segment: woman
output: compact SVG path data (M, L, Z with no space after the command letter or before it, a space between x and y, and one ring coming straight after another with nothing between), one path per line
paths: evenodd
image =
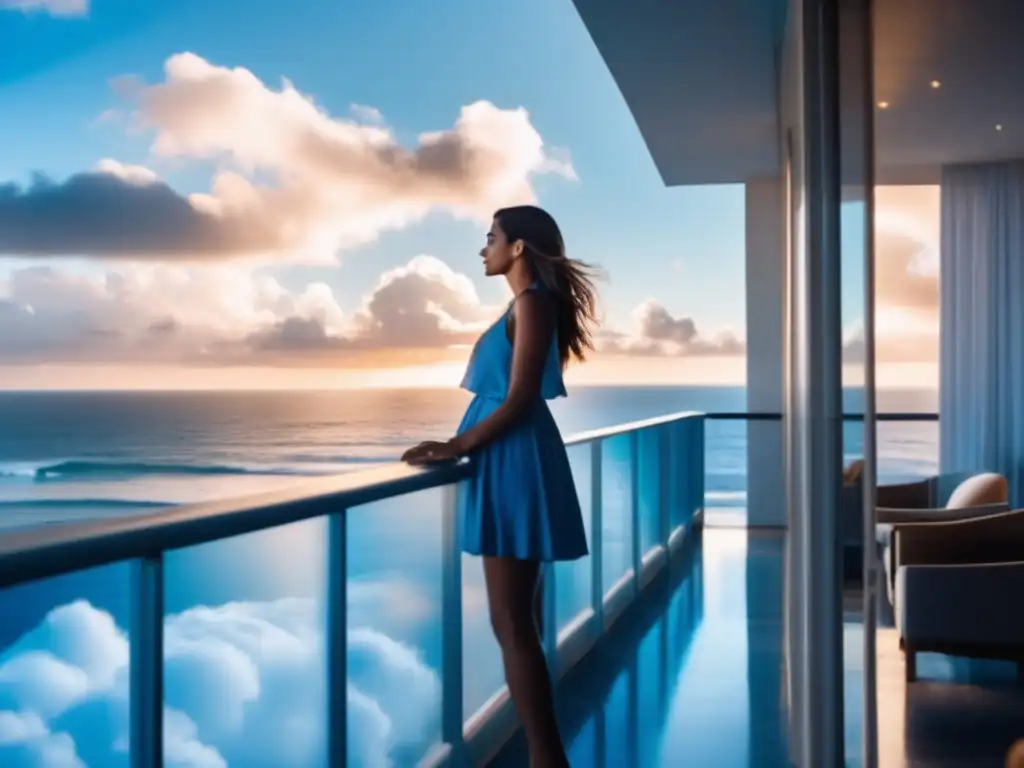
M542 563L583 558L588 552L581 511L563 441L545 401L566 395L562 374L571 357L582 360L587 349L593 349L590 327L595 322L596 298L590 267L566 257L562 234L551 215L534 206L519 206L496 211L482 254L486 276L504 275L515 297L500 319L478 339L461 386L475 394L454 439L444 443L426 442L408 451L402 459L411 464L428 464L473 455L475 471L460 505L461 544L464 551L482 556L492 624L502 652L507 684L525 730L532 767L561 768L568 763L555 718L550 679L541 642L540 580Z

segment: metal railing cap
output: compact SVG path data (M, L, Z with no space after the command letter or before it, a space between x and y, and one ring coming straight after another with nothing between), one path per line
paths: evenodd
M588 431L571 436L565 440L567 447L615 437L626 434L675 422L704 417L703 413L696 411L683 411L666 415Z
M429 468L415 468L399 463L360 472L305 480L295 487L272 492L174 507L157 513L31 528L0 536L0 588L20 583L197 545L315 518L393 497L443 486L465 479L471 472L470 462L463 462Z

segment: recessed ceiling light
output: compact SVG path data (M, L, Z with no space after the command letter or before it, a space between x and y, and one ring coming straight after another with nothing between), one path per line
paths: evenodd
M1003 130L1003 126L1001 124L997 124L995 127L996 131L1001 131Z
M930 84L933 89L937 89L941 87L941 82L937 80L932 80Z
M879 101L877 105L879 109L887 109L889 106L889 102L885 101Z

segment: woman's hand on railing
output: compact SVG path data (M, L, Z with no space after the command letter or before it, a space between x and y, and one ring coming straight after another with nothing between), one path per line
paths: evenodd
M401 458L402 462L412 465L426 465L453 462L459 459L460 455L453 441L444 442L426 441L405 452Z

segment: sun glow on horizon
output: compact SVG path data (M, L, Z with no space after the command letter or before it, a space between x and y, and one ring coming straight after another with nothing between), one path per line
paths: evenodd
M465 361L450 360L438 363L375 368L285 368L263 367L207 368L163 366L78 366L60 365L0 367L0 391L206 391L211 390L246 391L400 389L443 389L459 387L465 368ZM631 358L627 361L615 356L602 356L591 362L571 366L566 375L568 387L723 386L744 386L746 382L746 359L741 357L699 358ZM933 363L882 363L877 366L876 379L879 389L933 389L937 380L937 366ZM844 366L844 383L848 386L860 386L862 370L860 366Z
M435 389L458 387L465 371L466 359L448 359L440 362L372 367L197 367L146 365L50 365L0 367L0 390L122 390L126 391L209 390ZM745 382L745 357L650 358L603 355L583 364L571 365L565 376L568 386L742 386Z

